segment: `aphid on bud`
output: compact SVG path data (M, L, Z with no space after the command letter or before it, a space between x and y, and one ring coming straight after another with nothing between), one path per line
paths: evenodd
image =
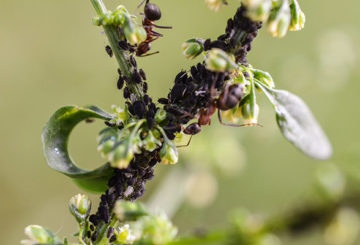
M109 56L112 57L113 56L113 52L110 46L108 44L105 48L106 51Z

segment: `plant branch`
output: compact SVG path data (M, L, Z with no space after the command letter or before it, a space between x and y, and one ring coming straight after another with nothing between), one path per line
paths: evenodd
M104 30L106 35L108 39L114 55L119 65L121 73L132 79L132 68L129 61L129 56L127 52L120 49L118 44L121 39L119 32L115 26L109 25L103 25ZM104 16L108 12L102 0L89 0L91 1L96 12L100 16ZM137 99L141 99L143 96L142 90L139 85L134 82L128 84L129 89L136 95Z

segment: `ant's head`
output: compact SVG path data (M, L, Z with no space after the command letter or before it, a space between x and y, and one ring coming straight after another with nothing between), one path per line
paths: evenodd
M156 5L152 3L149 3L149 0L147 0L146 5L145 3L144 11L146 18L147 18L152 21L155 21L160 19L161 17L161 13L160 8Z

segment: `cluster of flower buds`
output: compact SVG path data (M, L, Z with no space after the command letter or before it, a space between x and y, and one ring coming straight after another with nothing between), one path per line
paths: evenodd
M268 22L268 30L272 35L277 37L281 37L285 36L288 30L295 31L301 30L304 26L305 22L305 15L301 9L299 4L297 0L242 0L242 3L246 6L247 10L247 16L254 21ZM224 0L206 0L207 5L208 3L209 8L215 11L219 11L222 5L228 3Z
M265 0L247 0L250 16L252 18L266 22L268 22L268 30L272 35L277 37L281 37L285 36L288 30L295 31L300 30L304 27L305 21L305 16L300 7L297 0L279 0L275 1ZM270 3L273 2L273 4Z
M102 16L97 16L93 18L93 24L100 26L113 26L119 28L121 32L130 43L131 44L138 44L145 40L147 36L145 29L141 26L137 24L136 19L137 19L135 15L131 15L128 11L123 5L119 5L114 11L110 11Z
M169 140L161 127L157 125L157 127L149 128L145 119L137 119L133 117L130 117L128 110L113 106L112 109L114 111L113 118L107 123L109 127L106 128L101 131L98 138L98 150L105 159L110 162L112 167L120 169L124 169L128 167L135 154L139 154L144 151L153 152L156 150L160 150L160 155L161 161L165 164L175 164L178 160L178 153L176 148L173 143ZM163 109L158 109L155 115L155 123L160 123L166 119L166 113Z

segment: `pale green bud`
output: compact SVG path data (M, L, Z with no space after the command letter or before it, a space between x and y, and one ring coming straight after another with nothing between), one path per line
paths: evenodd
M135 221L141 217L142 217L148 214L147 213L143 206L139 203L138 202L122 201L117 201L115 204L114 211L117 218L121 221Z
M116 244L132 244L135 240L136 239L135 235L133 235L131 230L129 224L126 224L114 230L114 232L116 236Z
M149 130L148 134L143 141L143 145L146 150L150 152L154 151L154 150L160 146L161 146L161 141L159 139L155 138L151 130L150 132Z
M146 40L147 36L147 34L144 28L140 26L136 26L132 21L130 17L126 17L125 25L124 29L124 33L126 38L130 44L135 45L133 44L138 44Z
M173 143L169 141L165 141L160 151L161 162L164 164L176 164L178 161L178 152L176 147Z
M274 88L275 86L272 76L267 72L256 69L253 69L251 70L254 76L254 78L258 80L265 85L270 88Z
M127 18L125 17L128 16L129 16L129 14L127 10L123 5L119 5L113 13L114 21L114 25L119 25L123 26L124 25Z
M188 40L182 44L182 48L184 56L189 59L193 59L199 55L204 51L203 42L203 40L197 39L192 39Z
M167 114L165 110L160 108L159 108L156 113L155 116L155 120L157 123L161 123L163 121L167 118Z
M129 119L129 115L127 110L121 109L122 108L115 106L117 105L113 105L112 104L111 109L113 112L113 114L111 114L112 118L109 122L118 126L122 125L123 124Z
M268 31L273 35L271 36L280 37L284 37L286 34L289 28L291 18L290 9L289 5L288 0L280 0L278 4L278 6L271 15L269 19L268 26Z
M244 2L247 7L248 11L248 15L252 20L257 21L266 21L270 14L270 11L272 7L272 0L248 0Z
M122 169L127 168L134 156L134 153L132 149L128 146L128 142L129 141L125 140L114 146L114 148L109 155L108 161L109 159L111 167Z
M105 26L106 25L112 25L114 22L114 17L110 11L106 13L102 16L102 19L101 24Z
M110 153L112 149L115 144L115 140L113 139L108 139L98 146L97 150L101 153L102 157L106 158L109 153Z
M69 208L71 213L76 219L79 223L85 221L89 215L91 208L91 202L87 196L82 194L78 194L76 195L70 199L69 204Z
M258 122L259 110L259 106L255 103L253 103L249 100L242 105L241 106L241 113L244 125L245 124L257 124Z
M229 56L226 52L222 50L217 48L212 48L208 53L205 61L206 65L206 68L212 71L216 72L220 72L231 71L237 68L238 67L234 61L232 57Z
M45 244L53 244L54 241L58 241L58 239L52 232L45 228L41 226L37 225L30 225L25 228L25 233L28 237L31 240L23 240L22 239L21 244L26 245Z
M205 0L205 1L210 9L217 12L218 11L220 10L223 5L227 4L228 3L224 0Z
M93 18L92 21L94 25L99 26L101 25L101 20L99 16L97 16Z
M305 24L306 18L304 13L301 9L299 4L298 4L297 0L290 0L293 2L290 4L291 14L291 21L290 23L289 30L293 31L297 31L303 29Z

